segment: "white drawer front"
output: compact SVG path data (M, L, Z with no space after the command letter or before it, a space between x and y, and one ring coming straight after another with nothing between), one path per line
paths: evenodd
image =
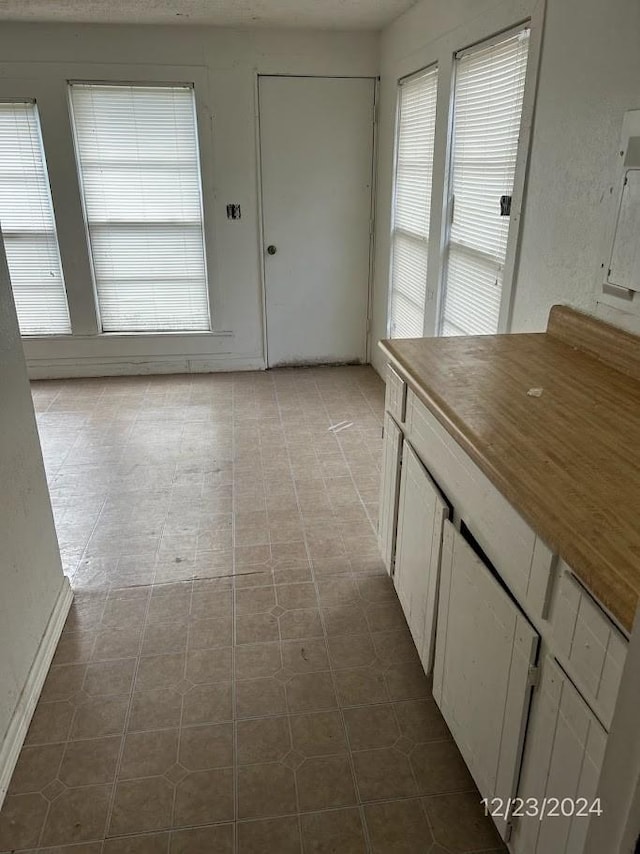
M538 538L533 530L492 484L410 389L407 398L407 435L427 467L516 598L534 615L545 618L555 558L551 550Z
M385 408L399 424L404 424L406 413L407 387L406 383L394 369L391 365L387 364L385 403Z
M576 579L565 564L561 561L561 572L551 609L551 620L556 653L583 694L599 716L606 727L610 727L627 651L627 641L610 619Z

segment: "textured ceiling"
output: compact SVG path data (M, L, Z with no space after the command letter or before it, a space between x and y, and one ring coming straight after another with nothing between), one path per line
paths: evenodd
M0 5L0 20L111 23L202 24L226 26L303 27L341 29L380 29L411 6L416 0L1 0Z

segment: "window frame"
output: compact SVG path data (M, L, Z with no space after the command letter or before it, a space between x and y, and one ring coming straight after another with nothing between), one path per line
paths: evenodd
M212 282L211 234L208 228L205 206L205 189L206 185L202 146L200 112L197 83L193 80L166 79L163 75L161 79L147 79L141 80L105 78L98 79L72 78L66 80L66 93L68 113L85 236L85 243L91 274L91 283L97 333L100 337L142 337L147 338L155 336L209 336L216 333L214 301ZM200 213L207 306L208 328L200 330L104 330L102 323L88 216L86 209L85 196L72 99L72 85L90 86L152 88L181 88L190 89L192 93L195 128L195 139L200 185Z
M389 235L389 257L386 326L386 334L391 339L394 255L394 239L396 227L397 179L400 142L401 118L401 90L403 85L412 80L432 72L436 72L436 89L434 131L434 147L432 159L431 190L431 196L429 200L429 232L426 238L427 250L427 276L425 282L425 303L423 307L423 335L427 321L427 305L429 301L429 275L432 240L432 220L436 166L436 145L439 122L439 105L441 78L441 65L436 59L416 70L399 78L396 82L394 124L394 141L392 171L391 211Z
M521 241L521 218L525 200L537 86L544 8L537 14L532 14L486 37L475 39L459 49L453 50L450 57L451 64L446 159L443 200L443 223L438 283L438 302L433 333L440 336L442 327L452 212L453 156L454 133L456 60L467 54L500 42L528 28L530 32L526 72L511 207L509 227L503 274L497 334L508 333L511 329Z
M32 106L34 110L39 148L42 159L42 168L47 187L53 225L52 233L56 246L56 253L61 276L61 283L65 301L68 324L68 331L36 332L20 332L21 339L34 339L41 338L47 340L58 337L65 339L72 337L74 331L70 303L60 245L57 217L49 174L47 159L42 130L41 116L37 98L33 97L7 97L1 96L0 105L17 105ZM7 235L26 236L35 232L3 230L2 235L6 253L6 243ZM46 236L50 232L36 232L42 236ZM10 276L9 264L7 259L7 267Z

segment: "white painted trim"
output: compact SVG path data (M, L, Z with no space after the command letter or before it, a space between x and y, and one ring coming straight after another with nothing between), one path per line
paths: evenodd
M266 272L264 255L265 251L265 239L262 176L262 157L260 111L260 74L256 68L254 87L254 119L255 139L257 219L259 275L261 296L260 304L261 310L263 355L265 366L268 366L268 341L267 318Z
M229 354L213 355L206 356L179 356L175 355L140 357L130 357L126 359L104 357L75 359L27 359L27 366L30 379L76 378L84 377L128 376L135 375L190 373L209 373L243 371L261 371L265 369L265 363L262 355L236 356Z
M0 809L6 795L8 787L49 669L73 599L73 594L67 578L65 577L42 639L0 749Z

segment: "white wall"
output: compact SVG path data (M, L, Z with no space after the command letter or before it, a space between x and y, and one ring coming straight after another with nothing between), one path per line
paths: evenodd
M0 97L36 97L39 107L66 282L71 299L73 339L25 340L25 349L32 376L187 370L227 369L264 366L256 134L256 73L374 76L378 73L378 34L370 33L252 30L193 27L4 24L0 30ZM66 101L67 79L195 80L204 190L205 230L210 263L214 334L143 336L97 336L90 272ZM228 222L225 209L228 202L241 203L242 220Z
M60 627L70 600L68 583L63 575L28 380L2 248L0 240L0 434L0 545L0 802L34 705ZM58 626L51 625L57 618Z
M636 0L547 0L527 185L524 201L519 262L516 273L511 331L538 331L545 328L549 307L558 301L594 312L603 241L610 217L609 187L615 171L618 142L623 112L640 106L640 7ZM519 22L540 9L540 3L530 0L422 0L384 31L381 44L381 96L375 286L373 332L374 340L386 336L386 316L396 79L435 61L449 66L452 52ZM446 128L441 126L435 146L446 146ZM447 103L439 98L438 110L446 109Z

